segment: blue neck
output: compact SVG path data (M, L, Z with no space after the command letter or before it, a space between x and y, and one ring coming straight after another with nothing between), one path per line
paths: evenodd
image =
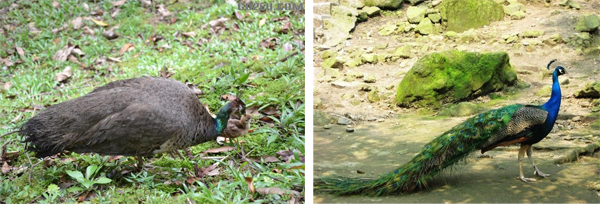
M552 128L557 118L560 106L561 100L561 92L558 79L558 72L554 71L552 78L553 80L552 91L550 99L544 104L542 105L543 109L547 110L548 112L548 116L546 120L544 126Z

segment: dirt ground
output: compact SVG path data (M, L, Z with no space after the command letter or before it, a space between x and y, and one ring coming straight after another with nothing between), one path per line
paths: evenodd
M453 49L480 52L503 51L509 53L511 66L517 71L518 79L530 87L519 89L515 96L488 108L496 108L514 103L531 104L543 104L550 97L534 95L542 87L552 85L546 65L551 59L559 59L559 63L567 69L568 74L560 77L561 81L567 79L570 83L561 85L563 98L557 124L561 124L561 128L555 128L547 138L533 147L550 147L549 150L534 150L534 157L542 170L554 175L534 183L524 183L514 179L518 174L517 158L517 147L498 148L487 153L493 158L477 158L478 152L465 164L437 176L429 190L409 195L376 198L356 196L340 197L324 194L315 194L314 202L596 202L600 202L599 195L588 187L590 181L600 181L599 167L600 161L597 155L583 158L576 162L557 166L551 161L574 147L581 147L600 136L600 130L593 129L590 125L594 120L587 117L592 114L589 99L574 99L573 94L590 82L599 81L598 66L600 59L598 54L584 54L575 48L564 43L552 46L539 42L551 35L558 34L563 38L573 35L577 17L587 13L600 13L600 1L575 0L581 4L582 10L566 9L557 5L558 1L553 1L551 6L523 1L526 6L526 18L512 21L509 17L484 27L470 31L480 39L476 42L458 43L444 39L443 35L421 36L412 32L399 36L379 36L379 28L389 22L399 21L398 17L379 16L358 24L351 34L351 38L330 49L343 53L351 49L366 49L385 42L390 50L407 44L412 47L412 57L391 63L364 64L354 68L344 68L338 71L343 75L361 73L374 75L377 81L369 85L378 87L385 97L378 103L369 103L366 92L358 90L365 83L360 80L346 83L346 87L341 88L331 85L343 79L330 77L320 66L322 62L319 50L315 50L315 64L314 98L321 101L322 105L316 109L333 116L343 116L358 115L362 118L385 118L385 122L355 121L350 126L356 131L352 133L345 132L346 126L333 125L329 130L316 125L314 138L315 178L333 174L352 177L374 178L389 172L410 159L427 142L469 117L441 118L424 117L417 109L400 108L393 105L397 86L408 71L419 58L429 53ZM502 36L521 33L528 30L544 30L544 35L537 38L520 38L518 42L510 44L504 43ZM533 176L529 162L524 167L526 176ZM488 102L489 98L483 97L470 102ZM350 99L359 99L362 103L353 105ZM405 4L401 9L404 16L409 5ZM357 170L363 170L366 174L356 174ZM572 139L587 135L586 139ZM535 46L524 46L531 43Z

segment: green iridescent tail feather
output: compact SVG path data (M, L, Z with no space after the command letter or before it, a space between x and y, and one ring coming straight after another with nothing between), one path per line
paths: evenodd
M410 192L427 187L427 181L431 180L436 174L445 168L454 164L467 156L476 150L480 149L494 141L495 134L506 127L512 116L523 105L515 104L483 113L469 119L446 132L424 146L420 153L412 158L411 160L394 171L387 174L377 179L371 180L335 177L319 178L315 180L315 190L318 192L324 192L338 195L357 194L374 196L405 193Z

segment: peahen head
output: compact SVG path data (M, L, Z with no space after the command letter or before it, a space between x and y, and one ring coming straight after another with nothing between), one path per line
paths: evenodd
M220 134L221 134L226 127L230 116L232 114L240 115L245 114L245 110L246 106L244 102L240 99L236 97L232 97L226 105L221 108L217 115L215 119L216 121L216 127L219 135Z

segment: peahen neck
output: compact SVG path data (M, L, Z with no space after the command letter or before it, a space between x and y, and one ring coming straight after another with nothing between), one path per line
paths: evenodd
M548 116L545 122L545 126L549 127L553 127L554 124L557 118L560 106L561 100L561 92L558 79L558 72L559 71L555 70L552 76L553 82L551 96L549 100L543 105L542 106L544 109L548 111Z
M215 119L215 128L217 131L217 135L219 135L223 132L227 125L228 120L231 112L232 107L231 103L227 103L226 105L221 108L217 115Z

